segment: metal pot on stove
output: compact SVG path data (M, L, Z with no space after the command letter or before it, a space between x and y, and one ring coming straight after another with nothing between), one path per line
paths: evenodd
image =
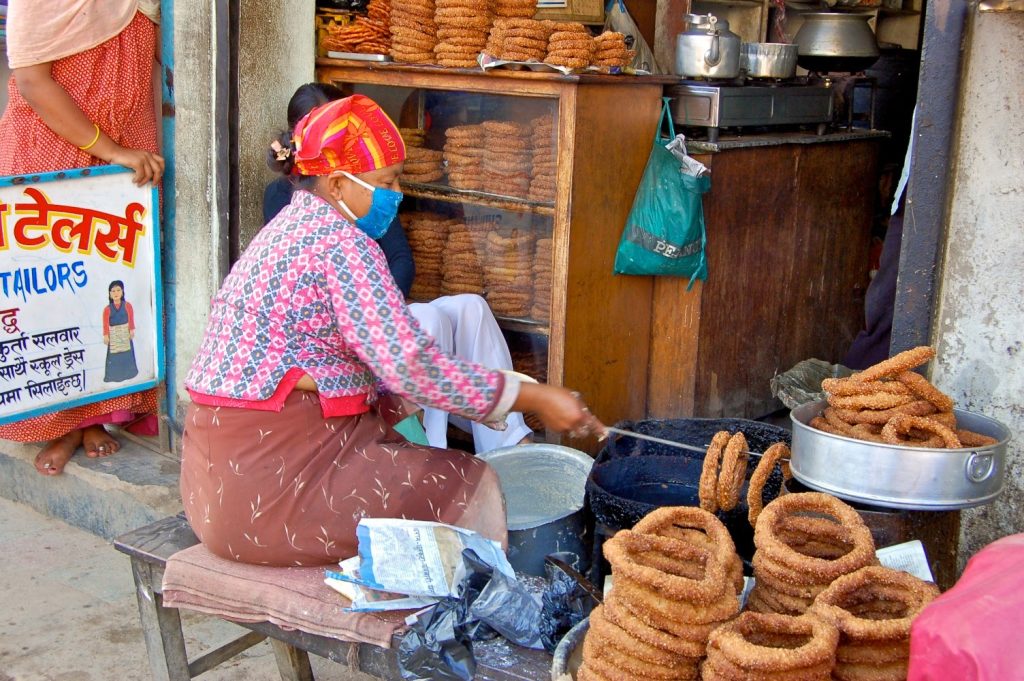
M740 67L741 37L730 31L728 22L712 14L702 15L687 14L686 19L689 26L687 31L676 36L676 74L686 78L733 79L739 75Z
M793 40L798 46L798 65L810 71L819 72L854 72L866 70L879 58L880 53L875 35L868 23L872 16L867 14L828 12L801 14L804 21Z

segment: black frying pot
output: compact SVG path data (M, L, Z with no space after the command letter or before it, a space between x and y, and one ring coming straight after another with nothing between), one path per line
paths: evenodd
M597 456L586 485L587 498L597 521L611 531L631 527L649 512L663 506L697 506L699 481L703 464L701 453L619 435L611 438ZM784 428L746 419L676 419L620 422L615 427L705 448L717 431L744 432L751 452L762 452L775 442L791 443L790 432ZM740 556L748 565L753 555L753 530L747 519L746 491L745 486L739 506L728 512L719 512L718 516L730 531ZM765 504L778 496L783 481L777 467L769 477L764 489ZM747 478L756 466L756 459L751 459Z

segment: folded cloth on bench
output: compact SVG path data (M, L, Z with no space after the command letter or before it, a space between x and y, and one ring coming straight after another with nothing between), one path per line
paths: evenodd
M351 613L342 611L350 602L325 585L323 567L263 567L230 561L211 554L201 543L173 554L167 561L163 582L163 606L195 610L237 622L270 622L284 629L296 630L346 641L367 643L386 648L390 647L393 634L404 627L404 613Z

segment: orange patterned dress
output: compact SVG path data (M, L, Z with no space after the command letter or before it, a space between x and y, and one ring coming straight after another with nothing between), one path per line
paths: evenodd
M157 125L154 107L152 70L157 29L155 23L137 12L129 25L116 36L89 50L52 62L52 78L66 90L83 112L117 143L125 147L158 152ZM19 93L12 75L8 87L9 103L0 123L0 176L48 172L101 164L101 160L82 151L49 129ZM0 426L0 438L25 442L53 440L77 428L104 423L116 423L139 435L155 435L157 431L157 394L154 388Z

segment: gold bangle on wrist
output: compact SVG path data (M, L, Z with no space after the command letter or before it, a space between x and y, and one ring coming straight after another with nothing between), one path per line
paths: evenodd
M100 129L98 125L94 123L95 135L93 139L86 145L77 147L83 151L87 151L93 147L98 141L100 137L101 133Z

